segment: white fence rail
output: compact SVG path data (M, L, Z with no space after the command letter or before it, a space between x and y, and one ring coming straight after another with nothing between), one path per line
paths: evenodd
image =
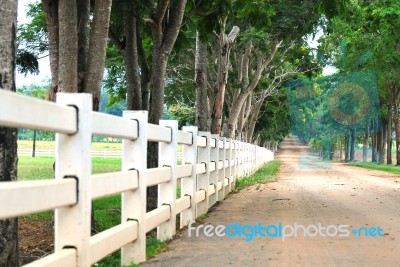
M46 210L55 210L55 253L26 266L89 266L121 248L121 265L126 265L133 262L138 263L145 261L146 233L156 228L158 237L163 240L173 238L176 230L176 215L180 214L180 224L181 228L205 212L218 201L222 201L234 187L236 179L254 172L266 162L272 160L274 156L272 152L264 148L214 135L207 132L198 132L197 127L189 126L178 131L177 121L160 121L160 126L147 123L147 111L125 111L123 118L93 112L91 95L85 94L57 94L57 104L35 99L0 90L0 125L4 126L35 129L56 132L56 167L55 180L6 182L0 183L0 203L8 203L0 206L0 219L34 213ZM91 138L93 134L108 137L122 138L122 172L91 175ZM121 213L121 224L93 236L90 232L90 214L92 199L115 194L122 194ZM159 142L159 168L147 169L146 155L148 141ZM158 185L158 208L146 213L146 188L151 185ZM178 143L183 146L181 165L176 163ZM176 199L177 178L181 178L181 197Z

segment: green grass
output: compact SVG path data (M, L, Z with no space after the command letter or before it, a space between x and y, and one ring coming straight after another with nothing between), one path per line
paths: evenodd
M113 143L93 142L91 146L93 151L94 150L121 150L122 148L122 143ZM36 149L50 150L54 150L55 148L55 141L36 141ZM18 140L18 148L27 149L32 149L33 141L29 140ZM178 145L177 149L178 153L182 151L182 145Z
M239 191L251 185L253 185L257 183L264 182L273 179L275 175L279 170L280 166L280 162L278 161L271 161L266 164L257 171L257 172L250 176L239 179L236 182L235 192Z
M121 150L122 148L122 143L105 143L93 142L92 145L92 150ZM36 141L36 148L39 149L47 149L54 150L55 148L55 141ZM29 140L18 140L18 148L28 149L32 149L33 141Z
M355 166L369 169L383 171L395 174L400 174L400 168L399 166L391 165L381 165L376 163L368 162L354 162L356 163L351 163L352 166Z
M39 157L19 156L18 169L18 180L33 180L50 179L54 177L53 165L54 161L54 157ZM101 173L120 171L121 169L121 158L92 158L92 166L93 168L92 173L96 174Z

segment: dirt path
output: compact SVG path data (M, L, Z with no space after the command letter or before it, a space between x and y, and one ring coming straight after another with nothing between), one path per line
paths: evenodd
M284 242L281 237L256 236L251 242L246 242L244 237L205 237L203 233L198 237L188 237L187 231L168 245L170 249L140 266L325 266L400 266L400 176L391 174L338 164L329 165L319 164L314 157L306 152L306 147L289 138L282 144L282 149L275 157L283 162L277 181L253 186L229 197L219 205L209 215L203 224L220 225L228 225L236 222L243 225L261 223L265 226L271 224L293 225L297 223L306 226L314 225L331 226L329 232L332 235L339 225L348 225L349 236L324 236L304 237L300 228L298 237L287 237ZM370 228L376 226L375 237L365 235L365 230L360 230L361 236L355 235L351 232L361 227ZM310 234L317 234L310 227Z

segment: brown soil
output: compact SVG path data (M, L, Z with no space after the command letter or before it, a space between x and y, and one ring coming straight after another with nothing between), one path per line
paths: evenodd
M54 234L53 225L52 221L40 219L31 219L19 218L19 242L20 264L26 264L46 255L52 253L54 249Z

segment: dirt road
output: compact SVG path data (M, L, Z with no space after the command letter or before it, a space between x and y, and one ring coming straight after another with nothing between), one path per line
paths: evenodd
M297 236L286 237L284 241L282 237L272 237L261 231L265 236L256 236L250 242L246 242L246 237L213 236L208 238L200 231L200 237L188 236L188 230L169 244L168 251L148 261L140 266L325 266L400 266L400 176L377 171L373 171L341 164L320 164L315 157L307 152L306 147L289 138L282 145L282 149L275 157L283 162L277 181L253 186L227 198L210 213L204 224L217 225L228 225L234 223L254 225L260 223L265 226L273 223L276 227L280 222L288 235L297 222ZM303 235L304 231L299 225L305 226L308 234L315 237ZM269 235L275 235L274 228L269 228ZM320 224L328 229L318 228Z

